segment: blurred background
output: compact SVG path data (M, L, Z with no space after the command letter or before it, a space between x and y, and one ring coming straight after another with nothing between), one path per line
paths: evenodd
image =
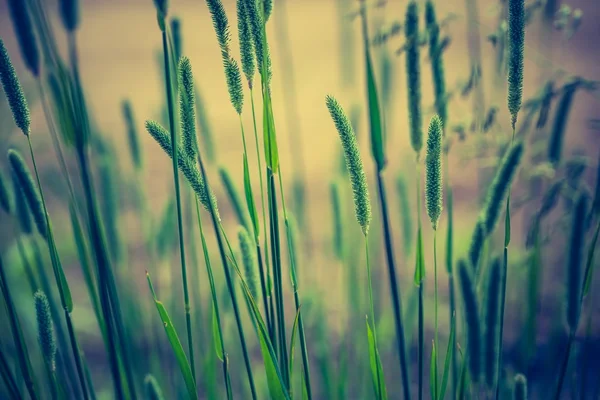
M387 375L394 377L397 372L393 325L369 141L362 44L355 0L275 0L273 15L268 27L273 66L272 92L286 201L298 221L300 291L308 314L326 322L323 327L307 317L318 398L331 398L342 363L346 326L364 329L361 320L367 308L353 316L348 312L348 297L366 298L366 280L358 293L348 293L345 277L349 263L356 263L364 276L361 230L354 220L350 192L343 196L345 243L351 261L338 261L332 251L333 232L330 184L345 179L338 136L325 104L325 95L333 94L352 118L364 160L374 208L371 241L382 351ZM112 181L107 187L97 175L100 195L111 196L118 211L114 233L120 238L119 282L125 293L137 299L145 312L156 318L143 271L154 271L159 298L181 298L179 256L174 247L157 259L149 258L143 244L146 222L158 233L173 191L171 161L144 129L145 119L164 121L164 89L161 41L151 0L82 0L78 39L81 77L94 125L113 153L110 163ZM449 40L444 52L447 91L450 96L448 124L449 172L454 195L454 258L464 256L501 149L511 135L501 43L505 2L499 0L450 0L436 3L443 37ZM538 159L545 154L556 102L547 125L540 129L527 127L527 112L522 110L518 132L532 144L513 186L513 217L504 342L510 368L527 366L532 373L547 377L564 346L561 315L567 232L561 221L570 213L567 206L556 211L544 227L546 238L540 272L540 296L534 313L524 307L529 275L530 250L524 245L543 192L554 179L568 178L569 170L556 171ZM397 264L408 326L416 333L416 300L413 282L414 254L400 210L397 182L400 175L408 184L410 208L415 209L415 156L409 142L403 29L406 1L381 1L368 2L376 73L384 104L388 163L384 174L388 187ZM600 80L600 2L592 0L556 1L555 12L548 12L544 2L526 1L532 16L526 32L524 101L538 97L549 80L559 88L575 76L593 83ZM220 52L206 3L199 0L172 0L170 15L181 18L182 54L190 58L216 155L208 170L226 228L235 233L237 222L218 172L219 167L226 167L238 188L242 188L242 146L237 117L229 101ZM104 349L82 279L71 231L64 184L61 180L35 82L23 65L5 0L0 2L0 30L26 92L32 111L32 136L58 239L59 250L76 301L73 318L96 385L110 398L110 385ZM575 185L593 193L600 151L600 93L592 83L588 89L577 91L568 119L562 156L576 169ZM133 106L144 162L144 169L137 174L132 167L121 103L128 98ZM25 148L21 133L15 129L4 95L0 98L0 154L12 147ZM423 130L433 114L434 95L428 51L421 48ZM14 241L14 222L2 213L0 247L15 260L10 265L16 287L26 284L18 279L20 268ZM427 275L427 328L432 331L431 311L433 307L432 238L428 217L422 213ZM231 344L234 386L243 394L245 389L233 318L224 321L226 338ZM189 267L197 270L198 285L192 290L199 300L209 298L200 246L196 241L187 247L197 254ZM533 315L537 326L536 349L526 363L521 356L524 333ZM239 60L235 1L223 0L232 28L232 53ZM66 55L66 38L59 26L58 5L50 0L43 3L56 27L57 39ZM35 332L31 296L20 290L19 309L30 316L31 332ZM140 222L136 199L138 185L143 191L151 217ZM246 89L243 119L247 138L253 137L249 93ZM591 324L590 354L600 355L600 324ZM181 305L175 299L171 309L181 336L185 330L183 314L176 311ZM448 324L447 305L441 305L441 343L446 343ZM448 304L446 272L440 267L440 302ZM481 59L481 85L473 85L473 59ZM390 398L400 398L399 379L388 378ZM366 392L348 392L346 398L368 398L372 393L365 379ZM583 309L597 320L600 302L590 303ZM411 359L416 360L416 341L409 337ZM445 237L446 214L442 214L439 237ZM288 315L293 315L291 287L286 283L290 309ZM223 286L221 267L215 266L219 287ZM251 168L256 168L255 152L249 151ZM210 325L210 305L202 320ZM444 259L445 246L440 246L437 259ZM73 156L66 149L67 160L76 168ZM260 351L253 341L253 355L260 359ZM544 391L533 384L533 398ZM576 9L582 12L581 20L573 22ZM172 383L180 379L173 364ZM0 162L0 169L8 173L6 160ZM6 343L8 332L3 328L0 337ZM165 363L174 363L167 351ZM321 361L328 354L336 360ZM477 114L485 128L478 127Z

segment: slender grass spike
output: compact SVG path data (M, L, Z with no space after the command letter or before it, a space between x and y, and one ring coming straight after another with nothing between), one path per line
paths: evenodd
M54 329L50 309L50 305L46 296L43 291L37 291L34 295L37 322L38 324L38 337L41 347L44 360L53 372L56 368L56 358L57 348L54 336Z
M410 138L413 149L418 155L422 147L422 140L421 91L420 65L419 36L419 11L417 1L411 0L407 6L405 18L405 35L407 43L406 46L406 68L409 118Z
M70 32L74 32L78 28L80 21L80 11L79 0L60 0L59 5L59 9L62 23L66 30Z
M518 113L521 107L523 87L524 55L525 29L525 0L508 0L508 29L509 47L508 70L508 108L511 114L511 120L513 131L516 125Z
M357 220L362 229L364 235L367 235L371 218L371 208L365 172L354 132L350 123L343 110L335 98L327 95L326 103L341 140L346 162L350 177L353 193L355 208L355 212Z
M3 41L0 38L0 79L12 113L16 124L23 133L28 136L30 132L30 116L28 104L13 66Z
M427 212L432 224L433 229L437 230L438 221L442 211L443 202L442 175L442 150L443 132L442 121L436 114L431 120L428 132L426 161L425 159L426 169L425 196Z
M19 46L22 58L30 72L36 77L40 75L40 59L38 47L33 27L30 16L29 2L22 0L8 0L9 11Z
M180 84L179 97L181 128L183 140L183 153L190 159L195 159L198 149L196 130L195 100L194 79L191 67L191 63L187 57L181 57L179 64L179 86Z

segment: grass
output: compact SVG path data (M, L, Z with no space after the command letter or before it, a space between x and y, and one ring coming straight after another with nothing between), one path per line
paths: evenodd
M154 0L161 45L162 120L168 129L148 118L145 130L171 160L170 168L151 179L170 177L167 196L172 200L158 217L145 177L153 163L138 132L133 100L114 106L122 112L125 152L102 130L104 110L91 111L78 44L82 4L75 0L59 1L60 25L51 25L47 5L39 0L7 1L19 52L10 52L0 39L0 79L7 112L13 115L7 160L2 164L11 174L0 173L0 208L5 228L0 238L0 317L7 329L0 334L0 397L9 399L270 398L276 399L367 398L490 398L564 397L571 385L582 400L600 391L596 380L592 298L597 287L595 254L600 230L600 172L587 150L571 155L572 117L577 110L576 96L597 95L598 83L562 71L539 83L540 89L530 97L524 68L530 64L528 29L536 23L549 30L548 18L530 18L549 9L511 0L499 6L498 18L507 18L506 37L492 36L485 45L472 19L479 12L467 1L467 22L440 16L436 2L408 2L400 23L387 15L379 26L380 9L369 2L342 0L337 8L344 46L339 70L344 91L324 101L334 124L320 127L319 135L341 139L327 167L318 171L318 179L332 184L323 203L313 203L322 192L307 172L314 149L304 149L304 128L312 117L301 105L295 71L296 50L284 2L236 0L236 33L231 28L227 13L233 5L207 0L202 12L211 17L216 41L218 52L201 56L218 59L223 69L218 79L207 75L205 64L191 64L183 28L189 16L171 17L167 0ZM467 23L471 70L463 74L468 83L454 86L446 77L448 44L460 40L448 26ZM227 145L208 111L221 106L239 126L241 150L236 162L224 163ZM481 203L465 196L462 165L451 171L449 165L476 159L478 189L488 195ZM231 108L199 93L211 78L223 80ZM357 84L352 31L360 34L366 87ZM574 35L585 17L561 10L565 41ZM400 169L394 160L405 155L395 147L397 134L406 134L413 158ZM408 117L399 133L391 123L403 90ZM475 102L468 125L458 127L461 96ZM480 46L490 45L506 67L483 64ZM37 95L46 124L41 128L27 104ZM42 130L48 130L55 159L44 157ZM564 316L557 324L538 324L547 313ZM396 178L394 194L386 191L386 172ZM373 171L360 154L363 144L369 147ZM131 210L141 235L130 235ZM565 278L550 286L541 285L560 273ZM12 65L19 55L25 68L22 73ZM377 201L371 204L369 186L375 184ZM423 228L422 209L426 211L431 230ZM311 218L329 213L332 224ZM422 137L424 118L430 119L426 138ZM289 138L292 154L279 148ZM21 89L30 77L34 92ZM276 60L271 61L271 43L277 46ZM408 288L413 290L406 303L400 300ZM407 88L396 89L403 73ZM366 113L365 136L359 120ZM414 279L404 279L414 264ZM495 91L484 92L491 78ZM253 137L247 135L251 112ZM422 93L431 80L432 94ZM321 93L337 89L332 82ZM280 115L278 98L286 104ZM431 76L422 68L431 63ZM277 124L286 117L285 130ZM144 265L146 280L137 266Z

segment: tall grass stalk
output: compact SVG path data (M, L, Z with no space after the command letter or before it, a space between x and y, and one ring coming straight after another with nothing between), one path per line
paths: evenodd
M164 15L162 19L162 27L159 22L162 38L163 54L165 74L165 79L170 132L171 136L173 177L175 188L178 227L179 247L181 266L184 297L184 307L186 319L188 350L192 374L195 381L196 377L194 351L192 328L190 299L187 276L185 245L183 226L181 198L178 168L178 141L175 121L173 93L171 71L172 65L169 53L167 30L164 23L164 19L167 11L165 6Z
M364 50L364 56L366 68L367 94L369 109L369 123L371 139L371 150L376 166L376 173L379 201L381 210L388 271L392 303L394 314L396 341L399 357L403 392L404 398L410 398L408 374L408 366L406 353L400 291L397 281L391 228L389 219L387 202L382 174L385 164L385 146L381 112L369 45L366 3L362 4L360 16Z

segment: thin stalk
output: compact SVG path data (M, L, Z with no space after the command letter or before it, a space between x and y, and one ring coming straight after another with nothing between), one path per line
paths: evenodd
M397 282L392 239L385 189L381 171L377 171L377 178L378 194L382 215L386 254L387 262L394 315L396 332L396 337L399 354L401 374L403 386L403 394L405 399L410 399L410 395L408 375L408 368L405 345L402 317L402 308L399 287Z
M232 399L233 397L228 366L228 362L225 362L227 355L224 344L222 331L220 314L213 274L207 247L201 221L198 198L195 196L197 222L202 244L203 251L211 292L212 300L214 308L215 317L217 321L218 333L220 336L221 351L223 359L223 373L228 399Z
M439 349L438 341L438 292L437 269L437 228L433 233L433 239L434 273L434 337L434 343L435 349ZM434 393L437 398L438 392L438 379L437 372L438 354L439 350L436 353L436 359L432 361L436 363L435 370L436 374L434 379L435 385L434 384L435 389Z
M187 274L185 251L185 244L183 230L183 224L178 167L178 151L177 146L178 142L177 133L175 127L175 121L173 105L173 95L171 73L171 64L167 39L167 32L163 29L162 34L163 53L164 57L165 79L170 130L171 135L173 176L175 187L176 202L178 226L178 232L180 256L184 297L184 304L186 320L188 348L191 370L195 382L196 378L194 355L194 351L192 330L191 313Z
M108 342L108 355L116 391L119 398L125 398L126 389L134 399L136 398L133 378L131 373L129 352L127 348L122 351L122 341L125 336L117 290L106 245L106 240L102 231L99 213L95 199L95 192L89 167L89 160L84 148L77 152L82 178L87 206L91 239L97 264L97 274L101 306L106 326ZM125 369L125 378L128 387L124 387L121 375L121 368ZM119 354L122 354L123 366L119 363Z
M268 296L265 296L265 305L270 338L273 343L275 338L273 317L274 309L272 306L272 297L270 265L269 264L266 215L265 208L265 202L263 178L263 171L258 138L256 118L255 107L253 93L253 89L250 87L250 93L252 113L254 133L259 176L261 201L262 217L264 237L264 243L265 255L264 259L266 270L263 265L261 253L258 252L259 269L262 274L266 275L266 287L265 289ZM269 311L268 299L271 299L271 307ZM258 248L258 240L257 241L257 250Z
M424 285L423 278L421 275L421 280L419 283L418 293L419 297L418 310L418 396L419 400L422 400L423 396L423 377L424 355L425 350L424 345ZM422 255L420 249L422 245L421 239L422 235L421 215L421 193L420 184L421 174L418 154L417 156L416 180L417 212L417 217L418 229L417 234L416 265L417 270L421 268L420 264Z
M75 362L78 377L84 399L89 399L86 387L84 374L83 373L83 363L71 319L71 315L64 303L63 306L68 330L71 348ZM30 137L27 135L29 148L39 191L42 202L43 210L46 217L46 222L48 233L48 245L51 256L59 258L55 247L53 234L41 184Z
M418 353L418 396L419 400L423 400L423 375L424 333L424 328L423 330L424 322L424 301L423 284L422 281L418 288Z
M276 324L279 337L278 337L280 365L288 365L286 338L285 318L283 296L280 245L278 209L274 174L268 167L267 171L268 181L268 189L270 216L272 257L275 287L275 296L277 315L277 319ZM282 373L285 384L289 387L289 378L287 369L284 367Z
M232 303L241 346L253 400L256 400L256 390L254 382L250 360L248 354L245 338L235 291L223 243L223 238L220 231L222 227L217 219L213 206L213 202L209 200L210 213L222 263L228 289ZM203 162L199 152L198 157L202 177L205 184L205 189L209 198L212 196L208 192L209 184ZM229 244L225 235L223 230L223 235Z
M365 235L365 249L367 270L368 288L369 294L370 308L370 312L372 321L373 331L373 336L376 352L378 350L375 315L374 306L372 286L372 278L370 262L369 256L368 241L368 235ZM377 367L377 383L378 391L382 386L381 380L385 378L379 375L379 368Z
M558 381L556 389L554 396L553 395L554 400L560 400L560 396L565 378L571 351L575 335L575 333L572 329L569 334L566 351L563 359L561 363Z
M306 392L308 400L312 400L312 391L310 378L308 353L307 349L304 326L302 313L300 311L300 304L298 291L297 274L295 262L294 250L289 225L289 221L287 216L281 170L278 176L279 180L279 184L286 227L286 232L288 247L288 251L290 254L290 266L296 311L299 317L298 324L303 365L304 378L304 382L306 386Z
M26 277L29 284L32 290L33 295L39 288L37 283L33 272L32 267L26 255L23 243L19 234L15 233L16 238L18 250L25 272Z

